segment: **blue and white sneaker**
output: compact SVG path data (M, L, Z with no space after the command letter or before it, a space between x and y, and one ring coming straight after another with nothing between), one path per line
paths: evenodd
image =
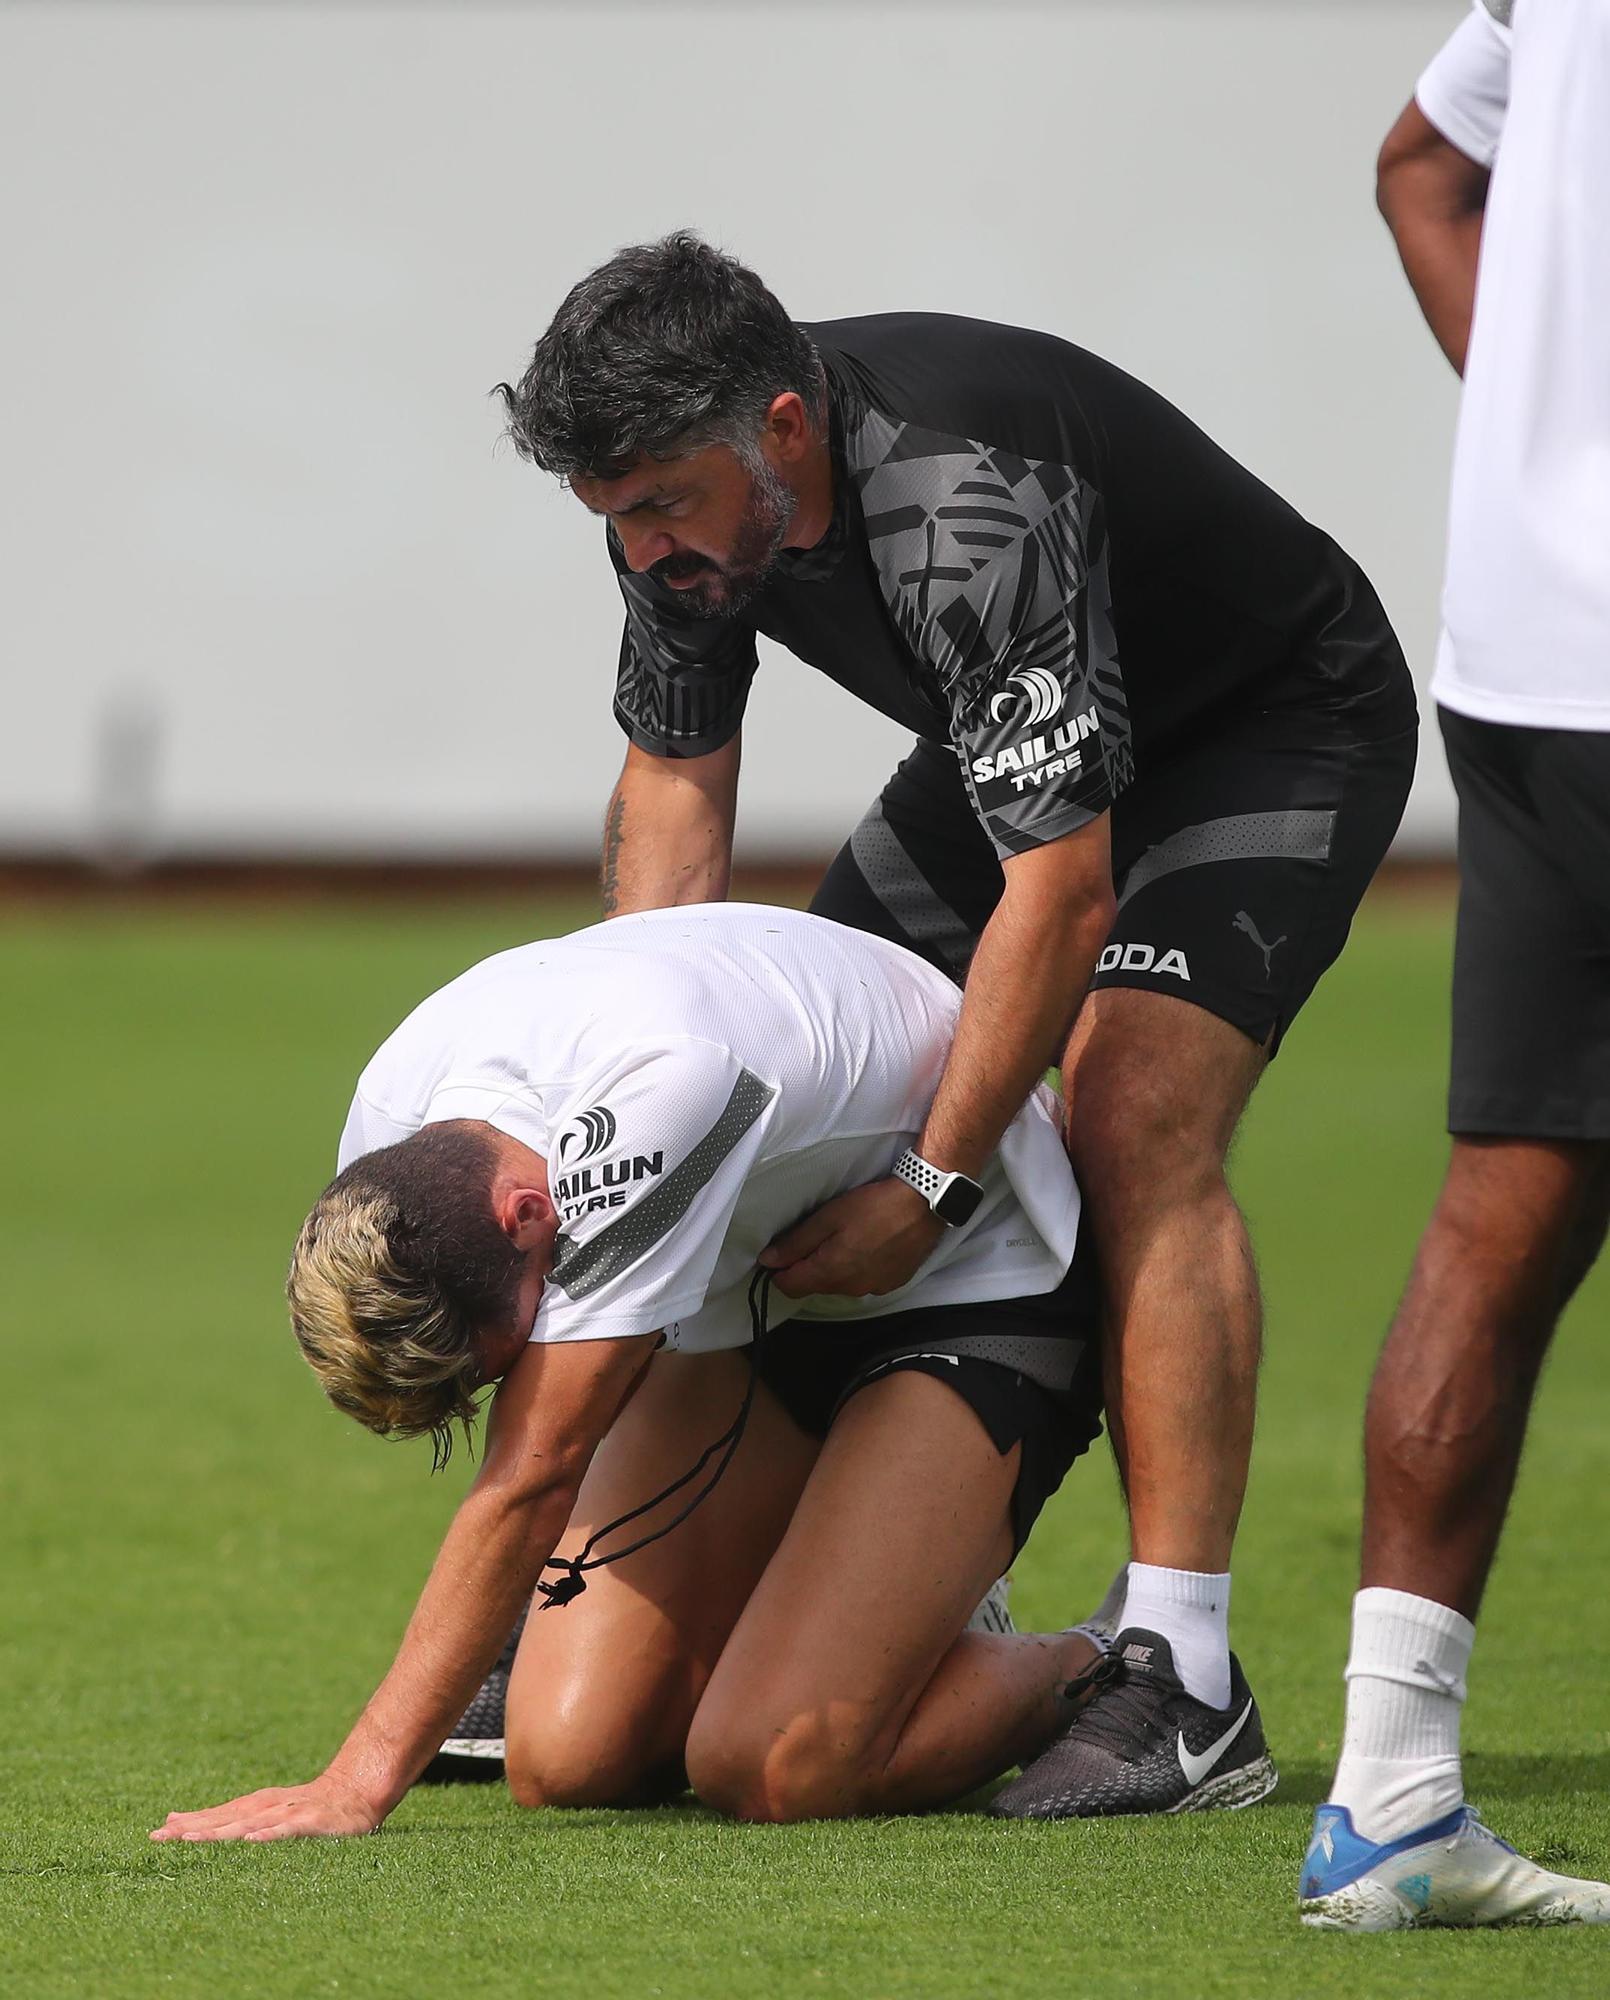
M1347 1808L1327 1802L1318 1807L1299 1886L1298 1911L1305 1926L1371 1932L1413 1928L1610 1923L1610 1885L1551 1873L1528 1860L1486 1828L1467 1805L1395 1841L1376 1844L1357 1834Z

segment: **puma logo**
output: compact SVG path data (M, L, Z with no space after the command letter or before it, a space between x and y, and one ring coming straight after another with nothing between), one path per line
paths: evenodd
M1233 920L1233 928L1247 935L1263 955L1265 965L1266 977L1272 977L1272 953L1287 941L1285 934L1268 944L1264 941L1252 917L1244 910L1237 913Z

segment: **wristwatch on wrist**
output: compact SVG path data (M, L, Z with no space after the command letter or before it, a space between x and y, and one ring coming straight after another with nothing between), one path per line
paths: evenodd
M979 1183L958 1172L945 1172L908 1149L895 1163L891 1172L923 1196L932 1212L949 1227L958 1227L970 1220L982 1199L983 1190Z

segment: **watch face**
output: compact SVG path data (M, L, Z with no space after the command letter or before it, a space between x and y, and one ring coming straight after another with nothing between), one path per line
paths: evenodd
M975 1212L982 1198L982 1187L964 1176L956 1175L932 1204L934 1213L949 1226L956 1227L968 1221Z

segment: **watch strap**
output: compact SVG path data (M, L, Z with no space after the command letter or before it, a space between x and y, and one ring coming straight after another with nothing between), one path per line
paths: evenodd
M970 1219L982 1197L982 1187L968 1176L939 1169L909 1148L895 1162L892 1173L922 1195L931 1210L948 1226L955 1227Z

